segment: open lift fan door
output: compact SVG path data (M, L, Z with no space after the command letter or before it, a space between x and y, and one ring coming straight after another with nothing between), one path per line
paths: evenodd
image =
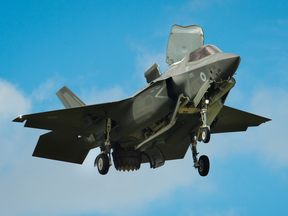
M172 28L169 39L167 48L166 61L169 65L170 65L183 59L186 55L200 47L203 46L204 42L204 35L203 31L201 27L195 25L184 27L178 25L174 25Z

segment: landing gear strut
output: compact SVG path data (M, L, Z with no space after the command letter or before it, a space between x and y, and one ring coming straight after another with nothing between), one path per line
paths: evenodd
M105 142L104 143L104 147L101 148L102 152L96 157L94 164L94 166L97 166L98 170L101 175L104 175L108 173L109 169L109 168L112 164L111 155L111 145L110 140L111 124L111 120L109 117L107 120L106 129L106 133L107 137Z
M209 159L206 155L202 155L199 159L199 161L197 156L199 153L197 151L197 140L195 138L194 133L191 133L190 136L191 142L192 158L193 156L194 167L198 169L198 171L201 176L207 176L208 172L209 174L210 164Z
M204 143L208 143L210 140L210 128L207 124L207 107L209 103L209 99L206 99L204 102L204 104L203 109L202 107L200 114L201 112L201 117L203 124L200 128L200 135L199 140L203 141Z

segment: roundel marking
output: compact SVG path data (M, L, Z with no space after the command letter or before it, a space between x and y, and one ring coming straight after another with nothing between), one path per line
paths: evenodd
M203 72L200 73L200 78L201 78L203 82L205 82L207 78L206 77L205 73Z

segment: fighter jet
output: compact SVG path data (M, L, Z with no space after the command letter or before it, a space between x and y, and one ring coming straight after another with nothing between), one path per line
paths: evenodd
M190 145L192 151L193 165L198 171L201 176L206 176L209 171L210 163L208 158L205 154L198 158L197 142L209 143L211 134L229 132L246 131L248 127L257 126L271 120L266 118L235 109L224 105L230 91L236 83L234 76L241 60L238 54L224 53L214 45L204 45L204 34L201 27L194 25L185 27L173 25L168 42L166 62L170 65L168 69L162 74L157 63L153 64L144 74L148 84L129 98L114 102L91 105L87 105L65 86L56 93L66 109L45 112L25 115L21 115L12 121L17 122L25 122L26 127L50 130L50 132L41 135L35 148L33 156L79 164L83 163L90 150L100 146L101 152L96 158L94 165L102 175L107 174L112 162L112 156L115 168L120 171L139 170L141 163L149 163L151 168L157 168L165 164L165 160L183 159Z

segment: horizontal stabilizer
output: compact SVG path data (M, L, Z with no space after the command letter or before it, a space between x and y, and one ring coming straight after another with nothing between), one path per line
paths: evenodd
M39 139L33 154L33 156L44 158L68 162L79 164L83 163L86 157L89 152L89 149L80 148L82 147L78 144L78 136L73 134L69 134L57 132L52 131L43 135L41 135Z
M265 123L271 120L267 118L256 115L246 112L232 108L227 106L223 106L223 107L217 116L218 120L215 126L216 127L211 126L211 133L235 132L240 131L246 131L249 127L258 126L263 123Z
M80 99L66 86L63 87L63 88L59 90L56 94L62 103L65 107L66 108L71 108L85 106L86 104Z

